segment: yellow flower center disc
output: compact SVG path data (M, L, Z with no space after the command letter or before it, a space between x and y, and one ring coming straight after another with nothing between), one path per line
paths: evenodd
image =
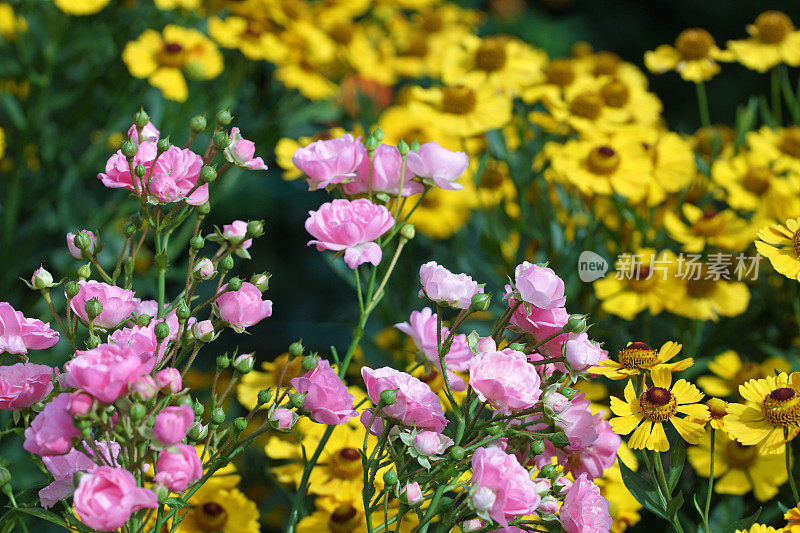
M612 76L616 74L621 60L616 54L609 52L598 52L595 58L595 67L593 73L596 76L606 75L607 76Z
M794 29L792 21L785 13L778 11L768 11L759 15L756 19L754 24L756 28L758 37L761 42L767 44L776 44L782 42Z
M592 173L599 175L607 175L612 173L619 167L620 161L619 155L614 149L609 146L601 146L593 149L589 154L587 161L587 166Z
M763 406L763 413L766 420L774 426L783 427L800 422L800 395L793 388L787 387L782 387L774 390L765 396Z
M348 533L354 530L358 524L358 512L353 506L339 506L332 513L328 522L329 530L334 533Z
M786 127L783 133L780 149L783 153L793 157L800 158L800 127L796 126Z
M570 112L574 115L591 120L595 120L601 112L605 102L599 94L590 91L586 91L575 96L570 105Z
M546 74L546 80L548 84L553 84L563 88L570 85L575 80L575 74L570 61L565 59L556 59L551 62Z
M691 28L683 31L679 34L674 45L684 60L697 60L705 58L709 55L710 50L715 44L714 39L708 31L700 28Z
M618 357L620 364L624 367L630 369L642 368L644 366L651 366L656 363L658 354L656 350L651 348L650 346L642 342L633 342L621 350Z
M198 526L205 531L218 531L223 529L227 521L228 516L226 511L222 505L214 502L206 502L201 507L201 514L200 519L196 521Z
M675 414L677 410L677 400L673 394L667 389L660 387L651 387L639 396L639 401L643 414L649 419L656 422L662 422L667 420Z
M630 92L626 84L619 80L611 80L602 87L600 93L606 105L617 108L622 107L628 103L630 96Z
M750 167L742 180L742 185L744 189L753 194L760 196L766 193L770 186L770 178L772 177L772 173L768 167L761 166L759 167Z
M506 64L507 59L506 46L506 40L499 38L488 38L483 40L475 55L475 66L480 70L491 72L501 70Z
M469 88L461 86L457 87L445 87L442 104L442 108L444 112L454 114L468 114L474 110L477 102L475 93Z
M339 450L333 454L329 462L329 467L336 477L343 479L355 479L361 476L363 473L361 461L361 456L358 450L350 447L346 447Z

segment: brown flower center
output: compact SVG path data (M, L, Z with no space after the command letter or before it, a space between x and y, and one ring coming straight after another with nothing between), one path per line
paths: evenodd
M684 60L699 60L707 57L711 49L715 44L714 39L708 31L700 28L690 28L681 32L676 39L675 47Z
M596 53L595 60L595 67L593 73L596 76L606 75L611 76L615 75L622 60L615 53L604 51Z
M351 24L339 23L332 27L329 33L330 37L337 43L346 45L350 43L353 37L353 28Z
M602 87L600 93L606 105L608 106L617 108L625 106L629 102L630 92L627 86L624 82L615 79L608 82Z
M500 70L505 66L507 61L506 40L501 38L488 38L483 40L475 54L475 66L480 70L491 72Z
M349 533L355 530L360 521L358 512L353 506L339 506L334 510L329 519L328 524L329 530L334 533Z
M800 256L800 227L794 234L792 238L792 248L796 255Z
M758 196L761 196L767 192L770 187L770 180L773 174L768 167L760 166L762 167L750 167L743 178L742 183L743 188L749 192Z
M730 440L727 444L723 451L726 462L735 468L740 469L747 469L753 466L756 462L759 455L757 446L749 445L744 445L734 440Z
M716 290L717 286L715 280L711 279L705 279L705 276L702 274L698 276L692 275L690 279L687 280L686 288L688 297L696 299L703 299L712 296Z
M783 427L791 425L796 425L800 420L800 394L792 388L788 387L781 387L772 391L765 396L763 403L763 414L767 422L774 426Z
M658 352L645 343L641 342L633 342L621 350L618 356L619 362L622 366L628 369L637 369L654 365L657 361L658 357Z
M600 95L594 92L586 91L575 96L570 105L570 111L573 115L591 120L597 119L604 105L604 100Z
M470 113L476 109L477 99L473 90L469 88L461 86L455 87L445 87L444 92L442 106L443 111L447 113L461 115Z
M222 530L227 522L228 514L222 505L214 502L206 502L200 508L201 512L200 515L196 521L201 530L210 532Z
M651 387L639 396L639 402L644 416L653 421L660 422L667 420L675 414L677 410L677 399L669 390L661 387Z
M789 33L791 33L794 29L792 21L785 13L778 11L766 11L757 17L754 24L756 29L758 39L763 43L768 44L775 44L783 42Z
M158 55L158 62L165 66L173 68L182 68L186 61L184 49L179 43L165 43Z
M479 187L483 189L498 189L504 182L504 174L497 169L496 165L487 165L487 166L483 173L479 182Z
M548 84L553 84L563 88L570 85L575 80L575 73L570 61L566 59L555 59L550 64L546 74L546 80Z
M720 212L712 208L708 208L703 211L702 215L694 224L694 232L700 236L714 236L719 235L725 232L726 226L724 217L718 216Z
M427 56L428 52L428 43L426 35L422 34L411 39L407 48L404 53L409 56L421 58Z
M357 449L350 447L345 447L332 454L328 464L329 468L337 478L344 479L356 479L363 474L361 459L361 455Z
M593 149L589 154L587 158L587 168L593 173L599 175L608 175L616 171L620 163L620 158L618 153L612 148L608 146L600 146Z
M435 33L441 31L444 27L444 21L439 13L428 13L424 18L422 23L422 27L426 32L431 33Z
M780 148L783 153L796 158L800 158L800 126L790 126L785 129L783 133Z
M721 125L716 125L700 128L695 135L695 147L698 153L707 157L720 152L722 148L732 142L735 134L733 129L727 126Z
M583 41L579 41L574 44L571 50L572 57L577 58L582 58L590 56L594 53L594 49L590 43Z

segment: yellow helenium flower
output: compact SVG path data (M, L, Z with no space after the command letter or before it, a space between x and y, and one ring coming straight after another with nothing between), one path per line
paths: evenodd
M468 223L475 203L473 191L474 187L469 180L461 180L466 189L458 191L449 191L434 187L429 189L409 218L409 222L414 224L417 231L435 239L448 239ZM410 214L412 209L418 200L418 196L412 196L406 202L401 212L401 217Z
M788 510L784 515L784 519L787 520L787 524L783 530L793 533L800 533L800 505L793 508Z
M749 529L741 530L737 529L734 533L783 533L785 529L775 529L774 527L761 524L753 524Z
M769 260L775 270L786 277L800 281L800 219L790 219L785 222L785 225L775 224L762 228L758 233L758 238L755 242L757 251Z
M168 24L162 33L149 29L134 41L129 42L123 51L122 57L134 77L147 78L150 84L160 89L165 98L177 101L185 101L188 96L188 89L184 75L192 78L209 79L217 77L223 71L223 61L221 53L214 43L197 30Z
M671 313L692 319L717 321L720 316L730 317L739 315L745 312L749 304L750 298L750 292L746 284L742 281L726 280L722 278L716 279L710 274L710 270L707 264L698 264L699 268L695 271L685 266L684 273L674 272L674 285L665 302L665 308ZM686 265L690 262L684 261L679 264ZM731 279L734 274L730 272Z
M800 66L800 31L796 31L792 21L785 13L773 10L761 13L752 25L748 25L746 29L751 36L744 40L734 40L726 43L735 60L748 68L760 72L765 72L774 66L783 63L792 66Z
M522 91L521 96L526 103L532 104L543 100L550 101L556 101L563 98L564 91L574 84L580 84L585 83L586 79L591 78L590 74L579 72L571 59L557 58L552 60L544 70L544 79L539 83Z
M596 77L600 77L605 76L618 78L624 81L628 84L632 84L644 89L648 86L648 81L646 76L636 65L622 60L617 54L607 51L600 51L593 53L574 55L572 61L578 74L586 74Z
M509 166L506 162L492 159L488 160L479 176L474 176L480 165L478 158L471 158L467 174L461 181L474 180L477 187L475 191L476 199L476 206L484 209L491 208L501 203L509 217L516 218L519 214L519 206L516 201L518 193L510 174Z
M721 70L717 61L727 61L731 58L730 54L719 49L710 33L702 28L690 28L681 32L675 40L674 47L669 45L660 45L653 51L646 52L644 56L645 65L649 71L658 74L673 70L679 73L684 80L695 82L707 81L717 74Z
M761 151L749 149L731 158L721 158L714 161L711 170L712 178L725 189L724 199L732 208L745 211L761 211L771 219L776 213L776 204L784 204L800 195L800 185L797 172L793 171L778 172L773 166L774 159ZM794 212L800 212L800 203L797 208Z
M409 111L424 120L428 120L434 123L447 135L458 137L467 137L484 133L490 130L502 128L511 120L511 101L509 97L497 93L488 86L475 89L461 85L427 88L413 87L410 94Z
M694 360L690 357L673 363L668 362L680 352L682 345L668 340L658 351L643 342L632 342L620 351L616 361L609 358L602 361L596 366L589 369L591 373L599 374L614 380L624 379L640 374L644 370L651 370L663 366L674 372L684 370L692 365Z
M249 59L254 60L264 60L277 63L284 61L289 51L273 28L266 23L259 20L235 16L229 16L224 19L217 17L209 17L208 22L208 33L217 43L226 48L237 49Z
M0 4L0 37L8 41L14 41L19 33L25 32L28 28L27 21L24 17L15 15L13 8L10 4L4 2Z
M329 498L318 498L315 502L315 512L304 518L298 524L297 529L298 533L342 532L353 533L370 533L364 515L363 500L359 498L350 502L343 502ZM404 533L410 533L420 524L415 512L408 512L403 517L400 531ZM380 527L384 522L384 511L382 503L372 515L372 528ZM399 501L394 497L390 495L388 514L390 520L397 514ZM392 522L392 529L396 528L398 523Z
M648 388L637 398L632 381L628 382L624 391L625 401L615 397L611 397L611 411L618 416L608 421L616 433L623 435L632 433L628 441L628 446L633 449L649 449L657 451L668 451L669 445L663 426L664 422L670 422L684 440L694 445L703 436L703 425L693 420L708 420L708 407L698 403L704 395L693 385L682 379L670 386L672 377L669 368L661 367L650 372L653 386ZM687 417L678 417L682 413Z
M181 533L202 533L213 531L221 533L257 533L261 530L258 522L259 514L256 504L237 489L224 489L212 486L202 486L188 501L190 507L185 508L186 517L180 524L177 531ZM178 511L180 516L183 511Z
M183 9L190 10L199 8L201 5L201 0L153 0L157 8L163 10L169 10L181 8Z
M698 377L696 381L698 386L708 395L722 397L729 397L739 393L739 386L752 379L764 378L774 374L776 370L781 372L790 370L791 366L787 361L772 356L761 363L743 360L735 350L727 350L714 357L708 364L708 368L714 375L706 375Z
M110 0L54 0L55 5L61 10L67 14L79 16L90 15L98 12L104 8L108 4Z
M707 246L714 246L725 250L736 251L741 251L747 248L755 235L755 231L750 224L731 210L725 210L719 211L712 208L703 209L688 203L683 203L681 210L686 222L682 221L677 215L670 211L665 213L663 223L671 238L683 244L683 250L690 253L702 252Z
M763 379L753 379L739 387L740 396L745 400L744 404L730 403L724 422L729 434L744 445L761 445L763 453L768 454L781 453L784 448L784 430L788 431L789 441L797 434L800 421L800 374L794 372L788 375L783 372L776 376L768 376Z
M783 454L766 455L761 453L759 447L754 445L744 445L730 438L722 431L716 431L715 436L714 463L714 491L720 494L742 495L751 491L758 500L764 502L770 500L777 494L779 489L788 479L784 464L785 459ZM710 477L710 454L711 432L707 431L696 446L688 448L687 453L689 461L696 472L703 477Z

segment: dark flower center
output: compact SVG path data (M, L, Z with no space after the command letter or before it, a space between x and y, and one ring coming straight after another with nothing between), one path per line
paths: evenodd
M506 41L501 38L488 38L483 40L480 46L476 52L474 61L477 68L484 71L491 72L501 70L506 64L507 59L506 46Z
M609 146L601 146L593 149L590 153L587 160L587 165L590 171L598 175L606 175L611 174L619 168L620 158L616 151Z
M570 105L570 112L574 115L591 120L597 119L605 103L601 96L596 93L587 91L577 95L572 101Z
M760 41L766 44L776 44L782 42L794 29L792 21L785 13L778 11L768 11L759 15L756 19L754 24L756 28L758 37Z
M684 60L698 60L707 57L711 49L715 44L714 39L708 31L700 28L691 28L683 31L679 34L674 45Z
M569 85L574 81L575 75L573 68L569 60L563 59L556 59L551 62L546 74L546 79L547 83L556 85L563 88Z
M477 102L476 96L472 89L461 86L456 87L448 87L444 89L444 94L442 104L443 111L447 113L461 115L470 113L475 109Z

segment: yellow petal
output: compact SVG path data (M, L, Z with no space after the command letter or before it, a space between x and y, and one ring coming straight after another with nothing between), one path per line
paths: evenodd
M671 382L671 373L668 368L661 366L656 368L651 371L651 378L654 386L669 389Z
M696 386L687 382L686 380L681 379L676 382L670 391L677 397L678 404L685 404L696 403L702 400L704 396L704 394L698 390Z
M643 417L639 414L632 414L629 415L612 418L609 422L614 432L620 435L625 435L634 430Z
M669 450L669 442L667 439L662 422L654 422L652 430L647 440L646 448L661 452Z
M652 428L653 423L649 420L645 420L633 433L628 440L629 447L633 449L644 449Z
M677 431L688 443L693 444L697 443L704 433L704 429L702 425L691 421L673 416L670 420Z

